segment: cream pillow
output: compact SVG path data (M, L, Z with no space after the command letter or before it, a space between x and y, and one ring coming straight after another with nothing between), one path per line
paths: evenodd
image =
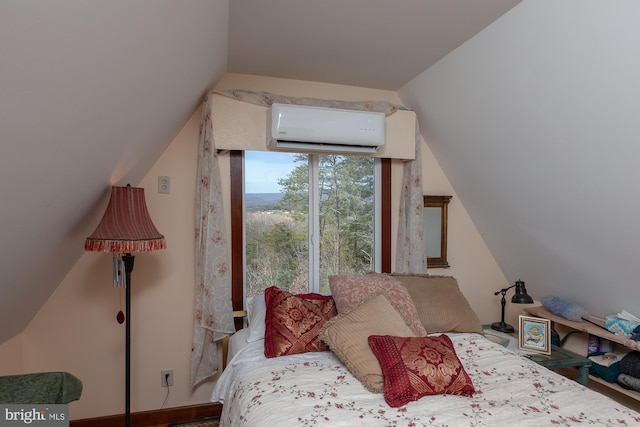
M383 393L383 379L381 367L368 342L368 337L372 335L389 335L403 337L412 337L416 336L399 313L384 294L377 293L362 302L347 313L341 314L326 322L319 333L319 338L326 343L357 379L370 391L376 393Z
M473 332L482 334L483 332L480 320L459 288L455 278L447 276L411 275L393 274L394 278L400 281L412 298L422 324L428 333L459 332Z

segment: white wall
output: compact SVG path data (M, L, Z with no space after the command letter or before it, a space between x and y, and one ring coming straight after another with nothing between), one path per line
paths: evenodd
M166 407L175 407L208 402L213 382L206 382L194 391L189 384L189 377L194 288L194 264L193 233L196 161L199 133L199 112L196 113L140 183L131 183L144 188L150 214L156 226L167 238L167 250L136 255L132 281L132 412L159 409L166 395L166 389L160 387L160 370L174 369L174 383ZM72 420L122 413L124 408L124 326L117 323L115 317L121 306L121 293L111 287L111 260L109 254L85 253L30 324L20 338L24 344L18 345L13 341L0 347L0 355L10 354L16 360L22 360L24 371L66 370L79 377L84 383L83 397L70 405ZM451 194L449 251L450 269L433 269L433 274L451 274L457 277L463 290L484 322L499 320L499 304L492 292L507 283L430 150L423 145L424 194ZM263 90L284 95L356 100L375 99L399 102L396 93L371 89L262 77L227 74L218 85L218 89L238 88ZM392 212L397 212L401 179L401 162L394 161L392 168L394 198ZM159 175L171 177L171 195L157 194L157 179ZM221 156L223 186L228 185L228 157ZM393 237L397 229L397 218L394 213ZM228 207L229 194L226 190L223 196ZM227 212L227 224L231 215Z
M174 369L174 383L167 403L168 407L207 402L211 387L208 383L192 392L189 382L194 286L194 211L196 163L199 132L199 114L196 113L140 183L131 184L144 188L148 208L153 222L167 240L167 250L137 254L132 275L132 295L131 408L133 412L160 408L168 389L160 387L160 370ZM24 371L67 370L83 380L84 390L80 400L69 405L72 419L96 417L124 412L124 345L125 327L116 322L117 311L124 310L124 292L113 288L111 284L111 254L88 252L82 256L24 332ZM171 194L157 194L157 176L171 176Z
M640 272L636 258L640 250L640 223L637 218L640 206L637 194L640 122L637 118L639 94L640 57L638 53L640 2L633 0L526 0L398 91L402 101L416 110L430 145L510 283L522 277L534 298L555 295L584 306L592 315L614 314L625 308L640 315L640 299L634 297Z

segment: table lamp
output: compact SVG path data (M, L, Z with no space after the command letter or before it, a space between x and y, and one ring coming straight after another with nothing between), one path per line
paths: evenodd
M515 293L512 297L511 302L519 304L530 304L534 302L531 296L527 294L525 283L519 279L512 285L495 292L494 295L502 294L501 303L501 321L492 323L491 328L498 331L506 333L512 333L515 331L514 327L505 322L505 309L506 301L505 296L508 290L515 287Z

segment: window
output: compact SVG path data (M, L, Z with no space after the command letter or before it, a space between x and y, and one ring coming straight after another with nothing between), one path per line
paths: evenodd
M329 293L328 276L334 274L359 274L380 270L378 212L377 193L380 171L379 162L370 157L245 151L244 164L244 278L246 295L258 294L268 287L274 285L293 293L314 292Z

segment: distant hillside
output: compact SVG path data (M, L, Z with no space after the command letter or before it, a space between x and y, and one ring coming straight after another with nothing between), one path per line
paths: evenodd
M280 193L246 193L245 196L245 207L247 211L263 210L267 210L276 208L277 204L282 200L283 195Z

